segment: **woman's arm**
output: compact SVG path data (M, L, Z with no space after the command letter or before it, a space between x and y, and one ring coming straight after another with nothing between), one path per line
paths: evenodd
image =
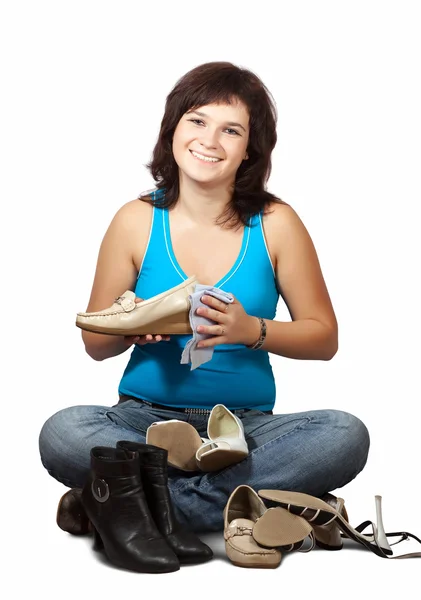
M94 312L111 306L115 299L127 290L134 290L137 276L147 244L152 214L152 206L137 199L126 204L117 212L107 230L100 246L95 275L90 297L86 312ZM88 332L83 330L82 337L86 351L94 360L101 360L121 354L132 345L134 339L121 336L107 335Z
M266 339L262 347L266 351L291 358L303 359L329 360L336 354L338 347L338 325L313 242L304 225L294 210L289 205L277 204L271 207L273 212L264 217L264 227L269 249L274 257L276 275L281 294L291 315L292 322L283 322L266 320L267 328Z

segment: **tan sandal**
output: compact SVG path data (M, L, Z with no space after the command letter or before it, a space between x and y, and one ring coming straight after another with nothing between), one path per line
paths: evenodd
M281 507L296 515L301 516L314 526L320 526L324 527L334 522L343 534L364 546L380 557L389 558L421 557L421 552L417 552L394 556L388 540L389 537L400 537L397 543L412 538L421 544L421 540L414 535L406 532L385 533L383 522L381 504L382 496L375 496L377 519L377 523L366 521L354 529L349 523L342 510L342 513L322 499L300 492L272 490L259 490L259 496L268 500L279 503ZM367 527L371 527L373 533L369 534L362 533Z

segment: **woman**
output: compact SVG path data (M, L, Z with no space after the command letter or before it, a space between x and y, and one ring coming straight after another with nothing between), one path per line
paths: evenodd
M106 308L126 289L134 290L137 297L146 299L179 284L194 273L199 282L233 294L235 301L229 305L205 294L201 313L216 323L199 330L209 336L201 344L215 349L212 360L194 370L179 360L188 336L115 337L82 331L86 352L95 360L103 360L133 349L119 387L120 401L115 407L81 405L59 411L44 424L39 438L42 463L53 477L70 487L83 487L90 467L90 451L93 446L115 447L120 439L144 444L147 429L153 422L174 419L188 421L205 438L209 412L215 404L223 403L242 421L250 454L245 460L218 472L206 473L171 470L169 485L178 521L197 531L215 531L223 528L223 509L233 488L245 483L254 488L295 490L321 496L350 482L364 468L370 444L366 426L355 416L338 410L320 410L291 414L274 414L275 386L268 353L296 359L330 360L336 354L338 345L337 323L312 240L294 209L264 189L271 170L271 153L276 143L276 111L269 93L257 75L229 63L208 63L195 68L179 80L168 97L158 139L149 168L158 186L154 191L124 205L114 217L102 241L87 312ZM284 300L292 317L290 322L274 321L279 294Z

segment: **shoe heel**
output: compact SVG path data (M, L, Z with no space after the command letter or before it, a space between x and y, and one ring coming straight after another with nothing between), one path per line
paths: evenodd
M384 528L382 514L382 498L379 494L375 496L376 512L377 539L378 544L382 549L386 549L392 552L391 548L388 542L386 534Z
M99 551L103 549L104 547L104 545L99 533L98 532L95 527L93 527L94 539L94 544L93 549L97 551Z

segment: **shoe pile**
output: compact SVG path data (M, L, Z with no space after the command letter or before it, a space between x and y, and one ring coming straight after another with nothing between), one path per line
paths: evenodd
M377 524L367 521L355 528L350 525L343 499L328 494L322 499L299 492L272 490L261 490L257 493L247 485L240 485L232 493L224 509L224 533L226 552L232 563L238 566L245 567L275 568L281 563L282 553L293 551L311 551L315 545L328 550L338 550L342 548L342 538L347 537L362 545L380 557L391 558L421 557L421 552L415 552L394 556L388 538L400 538L396 543L412 538L421 543L421 540L412 534L405 532L385 533L383 525L380 496L376 496ZM278 504L279 506L267 508L262 498ZM370 526L373 531L369 535L362 532Z

